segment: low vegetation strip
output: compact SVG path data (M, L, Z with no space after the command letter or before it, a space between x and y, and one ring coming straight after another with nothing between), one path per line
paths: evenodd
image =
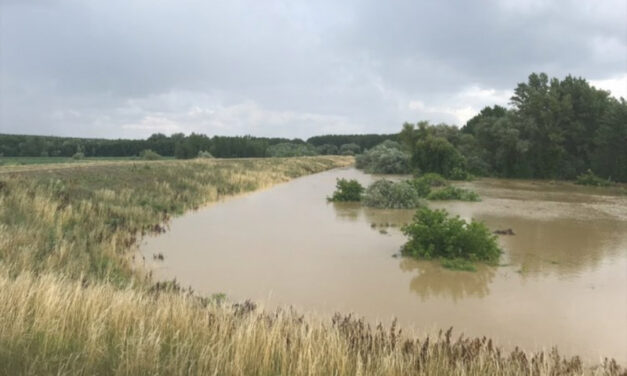
M9 168L7 173L0 174L0 260L14 276L23 271L38 273L47 271L60 273L75 278L98 279L124 284L134 277L129 249L144 232L160 231L162 224L172 216L216 200L220 197L256 190L300 176L350 164L353 158L333 156L280 159L258 159L224 160L201 159L190 161L112 162L42 166L30 166L25 170L17 172Z
M88 284L48 274L35 277L27 272L12 280L3 271L0 275L0 351L0 374L7 375L248 375L619 375L621 370L614 361L606 361L595 368L586 368L579 358L563 358L556 350L531 354L517 349L509 352L497 347L489 339L454 337L451 330L431 338L409 338L393 325L372 327L362 320L339 314L326 320L300 315L292 310L262 311L249 302L234 305L200 300L188 294L127 288L121 289L105 283Z

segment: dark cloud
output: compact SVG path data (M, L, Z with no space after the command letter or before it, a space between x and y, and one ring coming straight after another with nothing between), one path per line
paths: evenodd
M544 71L554 76L579 75L618 89L627 81L627 4L620 0L602 2L586 1L364 1L209 1L19 1L1 1L0 5L0 132L117 137L143 137L155 131L175 131L232 134L245 133L304 137L325 132L389 132L397 130L403 121L423 119L459 123L486 104L506 103L511 89L533 71Z

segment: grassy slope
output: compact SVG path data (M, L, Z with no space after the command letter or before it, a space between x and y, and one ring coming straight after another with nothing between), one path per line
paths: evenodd
M117 374L121 375L254 374L452 374L579 374L584 373L619 374L618 368L610 362L594 369L583 369L578 359L562 360L556 353L531 356L519 351L505 354L484 339L452 340L449 336L423 341L404 339L396 329L371 329L362 321L340 316L324 322L288 311L265 313L252 309L252 304L234 305L220 304L177 291L156 289L145 282L140 270L133 270L129 257L138 236L147 231L158 231L163 220L223 196L258 189L302 175L352 163L352 158L330 157L311 157L290 159L130 162L48 166L17 172L0 167L0 347L0 374Z

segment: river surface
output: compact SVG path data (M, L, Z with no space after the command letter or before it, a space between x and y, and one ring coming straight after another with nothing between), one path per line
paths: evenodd
M333 193L336 177L355 178L365 185L377 178L350 167L303 177L267 190L225 200L173 220L166 234L144 238L141 251L159 279L175 279L203 294L224 293L232 300L253 299L268 308L290 305L300 310L325 314L336 312L353 312L370 320L389 323L395 316L403 328L419 334L453 326L456 334L491 337L508 349L516 345L530 351L555 346L566 355L580 355L588 361L598 361L602 356L613 357L622 364L627 364L627 196L606 194L603 189L579 187L564 183L487 179L459 184L474 190L482 196L482 202L429 202L430 207L443 208L466 219L483 220L492 230L512 228L516 235L499 236L499 242L504 250L499 268L479 265L476 272L444 270L438 263L398 257L399 250L405 239L398 227L411 220L415 210L384 210L364 208L357 204L328 203L325 198ZM164 254L165 261L153 261L153 254Z

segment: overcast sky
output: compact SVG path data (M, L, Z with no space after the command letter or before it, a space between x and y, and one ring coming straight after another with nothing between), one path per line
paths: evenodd
M320 0L311 1L253 0L249 1L115 0L0 0L0 133L36 134L93 137L146 137L153 133L198 132L207 134L300 137L332 133L385 133L398 131L403 122L425 120L461 125L486 105L506 105L517 83L525 81L531 72L543 72L561 79L568 74L581 76L618 97L627 95L627 1L621 0L394 1Z

